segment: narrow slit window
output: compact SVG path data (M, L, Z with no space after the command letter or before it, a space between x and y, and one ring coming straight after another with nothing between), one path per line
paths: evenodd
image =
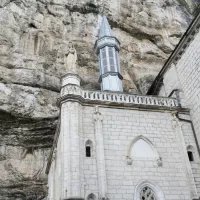
M91 157L91 147L90 146L86 146L86 157Z
M110 71L114 72L115 71L114 64L114 58L113 51L113 47L109 47L109 52L110 66Z
M188 155L189 161L194 161L194 157L192 151L188 151Z
M85 144L85 156L88 157L92 157L93 145L92 141L91 140L87 140Z
M103 69L103 73L104 73L108 72L107 60L106 51L106 47L105 47L101 50L102 52L102 59Z
M117 65L117 71L120 72L120 68L119 55L118 51L116 51L115 54L116 57L115 57Z

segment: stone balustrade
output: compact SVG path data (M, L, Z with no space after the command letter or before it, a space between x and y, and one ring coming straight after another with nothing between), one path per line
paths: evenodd
M178 103L176 99L175 98L171 98L152 96L141 95L135 94L123 93L119 93L100 91L84 90L80 87L81 86L68 84L64 86L61 90L61 96L60 100L65 99L70 96L70 97L75 96L81 97L83 100L87 101L97 101L101 102L127 104L131 104L147 106L165 107L174 108L178 107Z

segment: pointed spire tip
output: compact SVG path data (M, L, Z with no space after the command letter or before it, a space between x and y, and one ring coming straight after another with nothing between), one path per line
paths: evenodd
M106 16L102 16L102 20L99 34L99 38L106 36L111 36L112 38L113 34L109 24Z

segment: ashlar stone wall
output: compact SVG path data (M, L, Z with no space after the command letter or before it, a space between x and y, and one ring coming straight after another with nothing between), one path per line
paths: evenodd
M195 131L197 135L198 142L200 145L200 32L198 32L194 39L190 44L180 59L177 63L172 65L164 75L164 85L161 89L160 94L162 96L168 96L173 89L180 89L182 92L182 96L181 100L190 110L191 119L194 125ZM195 181L197 185L199 196L200 194L200 165L198 152L194 144L195 161L191 163L195 177ZM186 142L187 140L187 145L193 145L194 142L188 140L189 137L192 138L194 137L187 132L186 131L184 135Z
M101 110L103 117L103 125L104 143L106 166L106 171L108 186L108 198L113 199L134 199L134 190L137 184L144 180L147 181L151 181L158 185L164 193L165 199L190 199L190 193L186 176L184 162L182 158L179 137L180 131L176 132L175 128L173 128L173 116L169 113L149 112L145 111L110 109L102 108ZM156 149L159 155L162 158L163 166L158 166L155 160L142 159L138 158L134 159L131 166L126 164L126 157L130 143L137 137L141 135L150 140Z
M187 158L187 152L185 147L185 143L183 135L185 134L189 142L191 133L191 127L184 128L184 134L181 128L181 124L170 112L158 111L137 110L117 108L105 107L100 106L98 110L101 116L103 144L106 183L105 185L106 197L112 200L120 199L129 200L137 200L143 185L147 185L154 189L158 198L164 200L182 200L191 199L197 196L193 175L191 172L191 166ZM98 199L100 194L99 177L98 169L103 167L97 161L97 144L99 139L95 134L95 117L94 119L95 110L94 106L79 106L79 111L81 108L81 117L77 121L81 122L81 132L79 140L80 147L79 172L82 174L80 179L81 191L81 197L87 199L91 196ZM149 143L155 154L155 158L142 157L131 154L131 149L138 137ZM89 139L92 143L91 148L91 157L86 157L85 144ZM51 167L49 182L49 187L53 185L52 178L53 174L58 177L58 172ZM76 168L71 168L71 172L67 170L68 176L76 176ZM62 169L68 169L68 165L64 157L60 165L65 167ZM64 137L58 145L57 149L59 149L59 145L65 146L60 143L67 143L67 138L63 135ZM58 192L62 184L54 185L54 193ZM71 157L72 166L77 161ZM50 197L50 200L56 200L61 198L57 196L56 198ZM53 161L52 166L55 166L55 161ZM64 184L67 188L67 184L64 180ZM140 150L145 152L145 148ZM72 142L70 147L73 148ZM63 177L67 174L64 172ZM56 195L51 193L50 195ZM66 117L65 123L66 126Z

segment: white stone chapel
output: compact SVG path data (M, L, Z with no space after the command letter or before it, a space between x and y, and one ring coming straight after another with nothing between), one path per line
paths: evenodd
M75 70L76 54L72 44L67 62L70 67L71 71L61 78L61 91L58 103L60 110L60 119L55 136L53 145L46 169L48 176L48 185L49 189L48 200L198 200L200 196L200 152L199 148L200 140L200 32L200 14L194 20L159 74L156 78L147 95L130 94L123 92L122 77L120 70L120 42L113 34L106 17L102 17L102 21L99 33L99 37L95 44L95 50L99 60L99 67L101 91L86 90L81 87L81 77Z

